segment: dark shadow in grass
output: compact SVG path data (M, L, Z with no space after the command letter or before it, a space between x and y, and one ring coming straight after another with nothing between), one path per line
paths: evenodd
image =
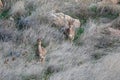
M91 59L98 60L104 56L108 55L104 53L95 53L91 55L92 57L93 58Z
M16 27L18 30L25 30L30 28L32 26L30 24L33 22L29 20L26 20L23 18L19 16L18 16L13 19L15 19Z
M50 67L49 65L45 71L44 72L44 76L43 74L42 80L49 80L50 76L54 73L60 72L62 69L62 67L54 65L50 65Z

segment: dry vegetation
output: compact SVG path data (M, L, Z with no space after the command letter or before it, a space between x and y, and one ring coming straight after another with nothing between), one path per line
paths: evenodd
M119 15L120 11L120 4L106 3L100 3L101 0L1 0L3 3L3 7L0 8L0 64L0 80L120 80L120 24L120 19ZM61 12L74 18L80 20L81 26L75 29L75 35L73 43L69 42L66 38L61 29L51 23L48 18L48 12ZM36 54L37 48L37 41L38 37L42 39L42 45L47 51L45 62L41 64L39 58L40 57Z

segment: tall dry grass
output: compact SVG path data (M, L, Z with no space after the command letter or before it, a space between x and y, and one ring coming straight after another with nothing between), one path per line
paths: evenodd
M105 16L105 18L110 19L110 21L116 18L116 14L118 14L120 10L119 9L119 5L96 5L99 0L75 0L79 2L75 2L74 0L19 0L18 0L3 0L5 5L4 6L3 11L7 10L7 14L6 14L1 18L0 22L0 37L2 36L1 35L8 36L8 38L12 35L11 39L1 40L1 37L0 40L0 64L1 68L0 69L0 80L28 80L32 79L39 80L114 80L118 80L120 79L119 70L119 65L120 39L119 37L111 36L112 35L106 33L105 28L107 28L109 24L105 23L100 23L98 20L105 14L110 15L110 16L106 17L106 15ZM80 35L78 37L77 43L79 43L79 45L73 45L68 42L63 34L49 22L47 18L46 18L48 13L53 10L67 14L75 18L79 18L82 23L82 26L80 27L84 28L84 32ZM46 62L44 64L40 64L38 56L36 54L36 41L38 38L42 38L43 45L48 51L46 58ZM4 64L5 59L9 59L8 64ZM13 57L15 57L15 61L11 61ZM16 4L16 2L20 2L22 4ZM104 12L105 9L109 10L107 11L109 12ZM115 17L111 16L115 13ZM109 14L107 13L112 12Z

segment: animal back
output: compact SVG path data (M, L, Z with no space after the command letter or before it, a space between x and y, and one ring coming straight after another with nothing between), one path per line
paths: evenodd
M43 56L45 56L47 52L45 48L42 47L42 52Z

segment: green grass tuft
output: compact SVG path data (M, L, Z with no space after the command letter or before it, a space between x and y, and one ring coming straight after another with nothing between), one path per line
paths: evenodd
M85 24L87 22L87 18L82 17L84 18L80 18L81 25Z
M35 75L22 75L22 80L37 80L37 76Z
M83 32L84 32L84 28L81 28L80 26L80 28L76 30L74 41L76 44L77 42L77 41L80 37Z
M105 17L110 19L114 19L118 17L120 15L118 13L114 13L110 12L106 14L101 16L101 17Z
M9 16L9 10L4 10L0 15L0 19L8 18Z
M96 13L97 13L97 7L98 6L94 5L90 7L90 10Z
M44 77L43 75L42 80L49 80L50 77L53 73L48 70L47 69L44 73Z
M31 61L36 59L36 54L34 53L30 53L27 57L27 61L30 62L31 62Z

